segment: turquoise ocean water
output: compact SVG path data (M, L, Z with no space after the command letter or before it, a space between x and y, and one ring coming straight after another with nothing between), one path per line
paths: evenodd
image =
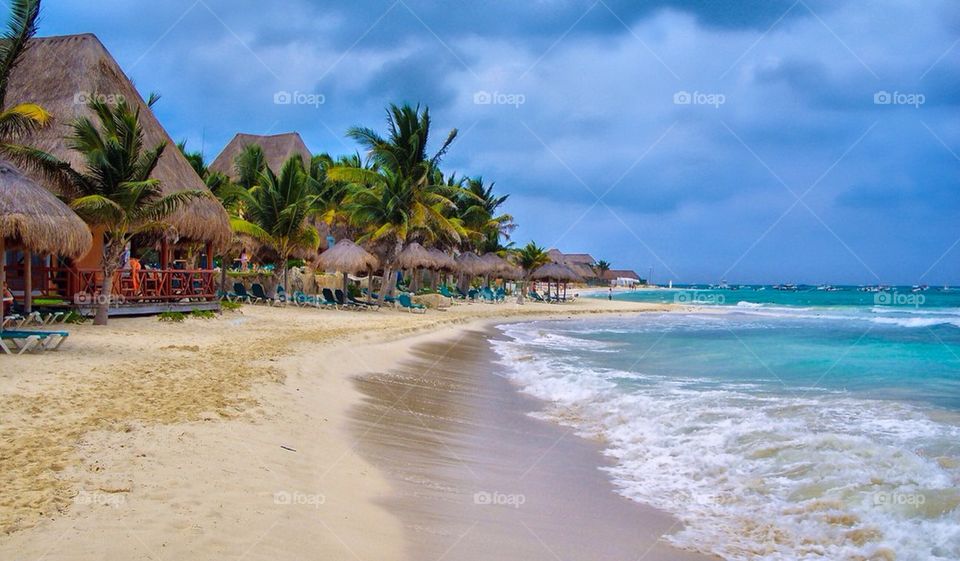
M623 299L691 304L690 312L568 321L547 321L501 326L506 338L493 344L503 360L503 371L525 391L550 403L542 414L586 435L602 437L615 464L610 473L622 495L672 512L685 526L668 538L679 546L718 554L728 559L851 559L960 560L960 290L895 288L867 293L856 288L780 290L769 287L746 287L735 290L692 289L646 290L616 296Z

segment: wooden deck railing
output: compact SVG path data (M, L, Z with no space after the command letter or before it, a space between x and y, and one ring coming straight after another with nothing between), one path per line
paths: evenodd
M216 272L212 270L152 269L141 269L135 273L129 270L115 272L112 289L112 298L119 303L171 302L186 300L215 300L217 295ZM72 304L86 304L99 300L104 273L99 269L79 269L59 267L33 266L31 272L33 291L47 297L59 297ZM23 278L24 272L22 265L15 265L7 269L11 289L22 290L24 286Z

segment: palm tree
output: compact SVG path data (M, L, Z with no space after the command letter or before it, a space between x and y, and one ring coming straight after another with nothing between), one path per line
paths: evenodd
M384 296L391 296L396 285L392 280L396 259L407 241L415 239L425 241L448 238L458 241L465 232L459 219L450 217L451 211L456 208L452 199L454 190L435 181L440 160L455 139L458 130L451 130L438 150L431 156L427 151L431 122L428 108L412 107L406 104L401 106L391 104L387 109L388 133L385 137L367 127L351 127L346 134L369 151L373 170L338 164L326 171L328 179L352 184L343 207L354 226L362 226L365 232L361 239L375 244L384 265Z
M316 251L320 243L319 232L310 224L309 219L322 212L321 185L308 174L300 157L296 155L288 159L283 165L278 176L267 166L261 174L256 185L244 193L242 215L231 218L231 224L235 232L251 236L275 250L279 257L279 264L282 270L283 286L287 289L287 262L296 251Z
M604 260L598 260L592 267L595 273L601 282L603 281L605 275L611 268L611 264Z
M524 271L523 281L518 299L518 303L523 303L527 289L527 285L533 272L540 267L550 262L550 258L543 247L538 246L532 241L516 252L515 257L516 264Z
M457 199L458 214L468 231L471 245L481 253L491 251L495 252L501 250L500 239L509 239L509 235L516 227L510 214L496 214L510 195L498 196L494 194L494 183L486 185L482 177L464 179L465 188L463 192Z
M258 144L249 144L243 148L241 152L236 156L234 163L237 178L236 183L245 189L250 190L256 185L267 167L266 159L262 149Z
M66 138L68 146L82 155L84 166L79 170L49 154L33 149L28 155L36 165L45 169L48 174L58 177L64 196L74 211L90 225L103 230L101 298L98 302L95 324L106 325L115 272L120 268L122 255L128 243L138 234L163 232L168 226L167 219L183 205L193 200L211 196L206 190L184 190L164 195L159 180L151 177L167 145L162 142L151 148L145 148L139 108L133 108L123 101L114 106L94 100L88 106L97 118L98 125L86 117L77 118L70 126L71 132Z
M52 116L39 105L31 103L19 103L8 108L6 99L10 76L28 46L28 42L37 32L36 22L40 9L40 0L13 0L11 4L11 9L5 32L0 37L0 151L6 153L11 151L18 152L21 147L15 144L16 140L49 123Z

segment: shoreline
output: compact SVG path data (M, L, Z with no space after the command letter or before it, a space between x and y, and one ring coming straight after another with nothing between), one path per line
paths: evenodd
M407 337L483 322L672 310L669 306L582 301L564 305L468 304L420 316L385 310L378 313L340 312L293 308L245 307L242 314L227 314L215 320L189 320L175 327L149 318L119 320L107 328L71 327L71 341L58 353L22 357L0 377L5 492L0 503L0 555L52 559L146 559L167 556L237 557L256 550L277 559L295 559L307 552L338 557L404 559L402 525L377 503L391 491L388 480L358 454L347 426L347 409L361 398L351 378L396 359L388 353L368 352L366 345L388 343L403 347Z
M578 436L571 428L530 416L545 405L497 373L496 356L489 342L498 336L496 325L515 322L485 321L458 327L454 332L432 333L404 340L406 358L385 369L357 377L354 382L365 398L351 409L353 431L362 442L360 454L386 474L393 492L379 502L404 524L409 559L428 559L446 556L467 561L495 558L549 561L558 558L580 560L643 558L653 561L707 561L720 559L677 548L659 539L683 526L672 515L621 496L604 470L613 461L602 454L603 443Z

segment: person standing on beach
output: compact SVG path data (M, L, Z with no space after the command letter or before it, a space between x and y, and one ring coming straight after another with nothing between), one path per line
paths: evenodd
M611 286L608 290L608 300L611 300L612 302L612 295L613 293L612 288Z

